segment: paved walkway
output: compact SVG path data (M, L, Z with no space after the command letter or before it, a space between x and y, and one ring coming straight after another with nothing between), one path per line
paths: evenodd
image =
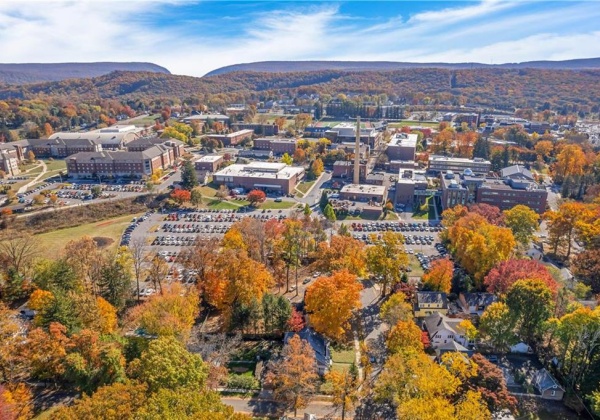
M259 397L249 397L249 398L222 396L221 398L222 402L233 407L236 412L249 414L255 417L264 417L262 416L278 417L287 414L288 418L294 418L293 412L284 412L276 401L268 397L268 394L263 391ZM305 409L298 409L297 414L295 418L299 419L303 419L305 413L310 414L314 414L319 418L327 418L329 419L336 418L334 410L330 402L326 401L312 400ZM353 418L350 415L346 418Z
M32 186L38 182L40 178L46 174L47 170L47 166L45 162L40 160L41 161L39 161L42 167L42 172L38 175L31 181L18 189L17 193L23 193L31 186ZM31 168L30 170L34 169L35 168Z

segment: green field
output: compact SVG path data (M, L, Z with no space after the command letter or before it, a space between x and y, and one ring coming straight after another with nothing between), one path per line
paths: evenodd
M350 348L346 349L342 348L338 348L332 347L331 350L331 358L334 363L339 363L352 364L355 360L355 354L354 349Z
M127 123L131 124L144 127L145 126L151 126L155 124L155 119L161 117L160 114L154 114L145 117L132 119Z
M261 209L273 209L277 210L282 209L289 209L295 206L297 204L294 202L284 201L280 202L276 202L269 200L268 200L258 206Z
M45 161L47 167L47 171L53 171L66 170L66 162L63 160L44 160L44 163Z
M410 267L412 271L408 273L407 273L409 277L422 277L424 273L424 271L416 257L413 255L409 255L409 267Z
M306 182L302 182L296 186L296 190L300 191L302 194L306 194L309 189L314 185L316 181L310 181Z
M412 216L414 219L429 220L435 220L436 218L435 203L433 197L427 197L426 202L415 211L414 211Z
M40 249L43 250L43 257L53 259L59 258L63 248L69 241L79 239L84 236L108 238L113 241L105 249L115 250L119 244L122 233L133 217L140 214L132 214L83 225L71 228L63 229L47 233L36 235ZM57 217L59 217L60 212L57 212Z

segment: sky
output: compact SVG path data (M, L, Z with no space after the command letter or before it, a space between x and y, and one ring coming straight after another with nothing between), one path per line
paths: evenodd
M165 67L175 74L201 76L214 69L233 64L274 60L327 60L433 62L466 62L497 63L600 57L600 0L586 1L516 0L444 1L263 1L121 0L74 0L66 1L0 0L0 63L130 61L152 62Z

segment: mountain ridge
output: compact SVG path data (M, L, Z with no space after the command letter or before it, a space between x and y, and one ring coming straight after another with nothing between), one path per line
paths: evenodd
M153 63L145 62L66 62L64 63L0 63L0 83L10 85L17 85L48 82L55 82L69 79L98 77L116 71L131 71L140 72L140 71L171 74L169 70Z
M474 62L452 63L436 62L428 63L382 61L320 61L316 60L300 61L266 61L235 64L218 68L208 73L204 77L243 71L275 73L282 72L298 72L332 70L355 71L388 71L415 68L438 68L454 70L463 69L488 68L513 69L525 69L529 68L542 69L576 70L587 69L600 69L600 57L595 58L587 58L555 61L547 60L531 61L516 63L487 64Z

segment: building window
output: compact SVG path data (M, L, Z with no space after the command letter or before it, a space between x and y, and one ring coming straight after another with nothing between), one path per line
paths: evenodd
M555 396L556 395L556 391L554 390L551 391L551 396Z

